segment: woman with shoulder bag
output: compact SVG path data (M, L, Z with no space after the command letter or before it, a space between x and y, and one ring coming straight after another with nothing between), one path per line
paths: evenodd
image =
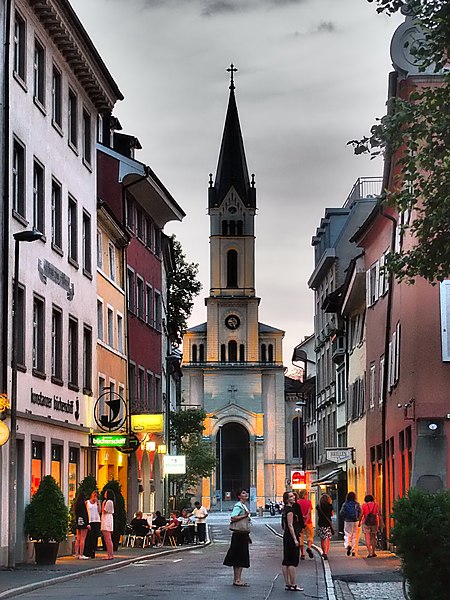
M381 524L381 516L379 506L372 495L369 494L364 497L364 503L362 506L362 513L359 519L359 526L363 525L363 530L365 537L368 554L367 558L372 558L377 556L375 552L376 546L376 538L379 527Z
M75 518L76 532L76 536L74 548L75 558L80 559L87 559L88 557L83 554L87 534L90 527L88 514L86 506L86 495L84 491L80 491L74 502L73 509Z
M235 505L231 514L230 525L230 529L232 533L231 543L223 563L224 565L233 567L233 585L240 587L248 587L247 583L242 582L242 569L250 566L249 554L250 532L250 512L245 504L250 496L245 489L239 489L236 495L238 501Z
M283 554L282 569L285 582L285 591L303 591L303 589L296 584L296 568L298 567L300 555L300 547L299 536L304 524L300 508L296 503L296 498L294 492L290 491L286 491L283 495L283 500L284 506L282 515L283 539Z
M326 561L328 558L328 553L330 545L330 541L334 531L332 524L332 517L334 514L331 497L327 494L323 494L320 498L319 503L316 507L318 515L318 531L321 542L322 554L322 558Z

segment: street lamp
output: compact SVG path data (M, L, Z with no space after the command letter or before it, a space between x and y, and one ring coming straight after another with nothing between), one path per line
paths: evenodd
M17 449L16 445L17 437L17 368L18 358L17 354L18 348L18 307L19 285L19 250L20 242L32 242L42 238L42 233L34 229L20 232L13 234L15 242L14 274L13 285L13 311L12 334L12 364L11 381L10 406L10 428L9 451L9 490L8 513L8 568L14 568L15 564L16 532L17 502Z
M220 488L220 512L223 512L223 451L222 438L223 432L222 425L219 425L219 435L220 433L219 442L219 460Z

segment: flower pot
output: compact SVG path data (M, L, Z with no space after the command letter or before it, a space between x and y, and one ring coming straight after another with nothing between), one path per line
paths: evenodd
M51 565L55 564L58 552L59 544L58 542L35 542L34 546L35 550L35 560L36 564L45 565Z

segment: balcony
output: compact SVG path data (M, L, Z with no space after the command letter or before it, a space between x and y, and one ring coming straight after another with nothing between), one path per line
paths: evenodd
M346 349L345 348L345 335L335 335L332 342L332 359L335 364L340 364L344 361Z

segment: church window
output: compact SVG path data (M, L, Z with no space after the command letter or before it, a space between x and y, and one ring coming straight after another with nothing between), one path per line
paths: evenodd
M229 233L231 236L235 236L236 234L236 225L235 221L229 221Z
M195 343L192 347L192 362L197 362L197 346Z
M267 345L263 344L261 346L261 359L260 357L261 362L267 362L267 351L266 346Z
M237 275L238 259L238 255L236 250L229 250L227 253L227 287L237 287Z
M301 454L300 444L301 442L301 421L300 417L295 417L292 422L292 458L300 458Z
M228 222L226 220L222 220L222 235L225 236L227 235L228 231Z
M204 350L204 344L200 344L199 347L199 362L203 363L205 361Z
M245 348L244 344L240 344L239 351L239 362L245 362Z
M244 221L241 220L237 221L237 234L238 236L242 236L243 234L243 222Z
M273 344L269 344L268 347L268 361L273 363L274 359Z
M221 359L220 357L221 362L225 362L226 360L226 348L225 344L222 344L221 347Z
M228 345L228 358L229 362L237 362L237 342L233 340L231 340Z

